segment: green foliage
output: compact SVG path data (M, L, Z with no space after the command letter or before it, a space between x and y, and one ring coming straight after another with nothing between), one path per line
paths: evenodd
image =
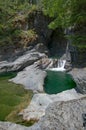
M64 27L69 26L69 23L71 15L70 6L71 8L70 4L71 6L71 1L67 0L66 1L64 0L47 0L49 1L45 0L43 1L44 5L44 12L45 14L51 16L49 17L54 17L54 21L51 22L49 26L50 28L54 28L55 29L57 27Z
M71 39L72 39L72 43L78 47L79 48L84 48L82 47L86 48L86 36L81 34L82 35L77 35L71 36L70 40Z
M86 0L72 0L71 5L71 13L72 11L71 17L72 19L71 20L72 22L77 24L81 24L85 22L86 22Z
M15 34L16 38L20 39L19 42L22 46L23 44L23 47L27 47L28 45L28 43L30 43L36 40L37 36L36 32L34 30L30 29L26 31L24 30L15 30L14 36Z
M86 6L86 1L84 0L80 1L82 0L65 0L67 1L63 0L50 0L46 1L48 0L43 0L44 8L44 10L43 10L45 14L51 16L49 17L54 17L54 20L51 24L52 29L54 25L54 27L58 27L60 26L65 28L70 26L74 26L73 25L81 23L86 21L86 10L85 12Z
M23 23L27 21L28 17L28 15L36 10L36 6L34 5L30 5L28 1L29 0L1 0L0 3L0 44L1 46L6 44L11 45L9 44L14 44L15 42L14 40L17 35L19 35L19 33L23 30L21 26L22 26Z
M50 15L48 16L53 17L53 21L49 24L49 28L50 28L54 29L58 27L58 28L61 27L64 29L66 28L73 27L74 29L74 35L76 35L72 37L72 39L74 44L80 46L78 45L82 43L84 47L86 43L85 35L86 29L85 27L86 23L86 0L65 0L67 1L63 0L43 0L44 7L43 10L45 15Z

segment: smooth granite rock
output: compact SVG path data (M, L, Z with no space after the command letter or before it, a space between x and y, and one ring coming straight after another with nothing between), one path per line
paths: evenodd
M23 119L25 120L29 120L27 121L32 120L38 120L43 116L45 115L45 111L49 104L50 104L56 101L66 101L76 99L82 97L83 95L76 92L75 89L70 89L72 90L67 90L63 92L56 94L49 95L47 94L42 93L40 94L34 94L33 98L32 98L31 102L28 107L21 112L20 115L23 115Z
M25 89L29 89L34 91L32 92L43 92L43 90L44 80L46 76L46 72L41 70L38 68L37 69L37 65L36 67L34 63L33 65L30 66L25 68L24 70L18 73L16 77L10 80L11 81L17 84L21 84L24 85Z
M33 49L34 50L27 51L21 56L14 61L15 62L10 62L4 61L0 62L0 72L4 72L15 71L23 70L24 68L32 64L36 61L44 57L45 57L47 56L43 53L40 53Z
M58 59L54 59L46 57L44 57L42 58L36 62L35 63L39 68L43 70L48 69L55 67L59 66L58 65Z
M86 130L86 128L83 124L84 122L82 114L85 113L86 115L86 96L82 98L69 101L55 102L51 104L50 104L46 110L45 115L41 120L39 123L40 129L41 130ZM37 130L36 128L35 130Z
M42 117L40 121L32 126L31 127L27 127L15 124L8 122L0 122L0 130L86 130L86 124L83 123L86 123L83 118L83 114L86 114L86 94L84 97L77 99L66 101L59 101L59 102L57 101L52 103L47 107L44 117Z
M0 120L0 130L28 130L28 127L22 126L14 123L8 122L1 122Z
M84 69L74 69L70 72L69 72L72 76L77 85L77 90L82 93L85 94L86 94L86 68L82 68Z

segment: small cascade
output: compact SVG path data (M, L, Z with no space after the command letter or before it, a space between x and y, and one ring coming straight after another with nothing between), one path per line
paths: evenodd
M58 67L56 68L52 68L49 70L56 71L65 71L65 67L64 69L66 61L67 60L60 60L62 59L58 60Z
M64 68L65 64L66 61L64 60L58 60L58 68Z

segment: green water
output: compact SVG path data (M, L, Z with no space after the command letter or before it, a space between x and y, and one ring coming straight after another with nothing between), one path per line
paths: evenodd
M25 90L22 85L18 85L10 82L8 81L11 77L12 78L16 76L16 73L2 73L4 74L0 74L0 120L3 121L11 121L13 122L22 124L22 122L23 122L21 118L20 117L19 118L17 114L24 108L28 105L31 99L33 94L32 91L28 90ZM23 123L24 125L25 123L25 122Z
M49 94L56 94L65 90L71 89L75 87L76 87L76 85L72 78L69 74L67 74L64 72L49 71L47 71L47 77L45 78L44 91Z

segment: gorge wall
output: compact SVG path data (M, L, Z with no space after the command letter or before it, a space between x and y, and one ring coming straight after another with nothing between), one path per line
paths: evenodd
M40 11L34 11L27 16L29 17L25 17L21 14L17 15L19 16L14 20L14 27L21 29L23 32L23 34L20 33L20 36L18 36L19 34L17 36L15 35L12 36L12 40L10 44L7 40L3 45L0 45L0 61L5 60L12 61L14 60L25 53L29 47L29 51L30 50L34 48L39 52L44 53L49 56L52 57L60 58L64 55L66 51L67 41L64 34L64 30L63 30L60 28L58 28L54 30L49 29L48 26L49 24L52 20L52 18L47 17L49 16L44 16L42 12ZM86 53L85 49L81 48L83 49L77 49L76 48L77 52L71 52L71 57L72 56L73 56L72 54L77 53L77 55L75 61L73 61L73 65L77 67L82 67L86 66L86 59L85 57Z
M26 50L27 52L27 48L34 49L32 48L36 48L37 51L45 53L49 56L54 57L60 57L65 53L66 47L66 41L64 37L63 30L61 29L56 29L55 31L48 28L49 23L52 21L52 18L47 17L49 16L44 16L42 12L40 11L34 11L26 18L22 18L20 19L19 17L23 17L20 13L18 17L16 20L15 20L13 24L18 28L22 29L24 34L23 34L24 36L21 35L20 37L14 35L13 38L13 40L11 44L7 41L5 41L5 45L1 45L0 48L0 61L9 59L10 61L15 59L19 56L23 55ZM35 31L35 35L32 36L34 37L28 38L30 37L26 35L26 32L30 31L28 30L33 30ZM26 43L26 47L25 45Z

